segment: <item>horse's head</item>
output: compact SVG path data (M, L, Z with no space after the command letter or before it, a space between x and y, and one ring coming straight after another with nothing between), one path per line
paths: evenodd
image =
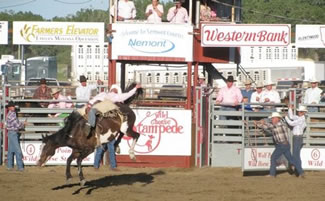
M135 95L132 96L128 99L123 102L126 104L130 104L133 100L138 99L143 95L143 88L138 88L135 94ZM130 84L126 87L125 92L128 92L134 88L137 84L138 83L134 82Z
M55 154L55 150L59 147L59 145L55 140L53 136L54 134L50 136L43 136L42 134L42 138L41 153L40 158L37 163L38 166L44 166L47 161Z

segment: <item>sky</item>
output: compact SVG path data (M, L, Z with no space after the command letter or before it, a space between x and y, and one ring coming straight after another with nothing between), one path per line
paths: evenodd
M109 2L115 0L0 0L0 12L11 10L17 12L21 11L26 12L30 11L35 14L41 15L44 19L51 19L56 16L59 17L65 17L70 14L74 14L78 11L82 9L95 9L108 10ZM162 0L167 1L169 0Z

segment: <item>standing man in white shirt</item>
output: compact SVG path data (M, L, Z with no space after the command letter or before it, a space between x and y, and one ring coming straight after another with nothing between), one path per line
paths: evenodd
M274 83L270 81L265 84L265 89L262 93L261 98L261 103L276 104L281 103L281 101L279 93L275 90L273 88ZM264 106L264 110L275 111L275 107L273 106Z
M163 7L160 3L159 5L159 0L152 0L152 4L149 4L146 8L145 14L147 18L147 21L151 23L158 23L162 21L163 11L164 13Z
M297 165L302 169L300 153L301 149L303 145L303 137L304 131L306 127L306 122L305 115L307 111L306 107L304 106L300 106L297 110L298 115L293 115L292 106L293 105L289 105L288 114L289 115L285 117L286 121L289 125L293 127L292 133L293 135L293 154L292 152L293 157L296 161Z
M318 87L318 81L316 79L312 79L310 82L311 84L311 88L308 88L305 93L304 100L304 104L319 104L321 97L322 90L319 88ZM308 106L308 111L311 112L318 112L318 107L312 107Z
M76 99L79 100L86 101L83 103L77 103L76 106L78 108L80 108L84 106L90 99L92 90L97 89L95 88L99 87L97 86L102 84L102 82L101 80L97 80L97 84L93 84L87 85L87 78L83 75L81 75L79 80L81 85L76 88Z
M187 18L189 18L187 10L183 7L182 8L182 4L181 0L174 0L174 5L176 5L172 7L168 10L167 19L168 21L172 23L187 23L189 19Z
M125 0L118 0L117 7L117 21L120 21L131 20L135 19L136 15L136 9L133 1ZM112 6L110 10L111 16L113 16L114 18L115 12L115 6Z

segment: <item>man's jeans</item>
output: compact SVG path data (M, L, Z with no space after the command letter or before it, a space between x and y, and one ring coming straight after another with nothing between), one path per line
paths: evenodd
M289 163L289 165L294 165L299 175L300 175L304 172L303 171L301 167L302 166L298 166L296 161L295 160L292 156L290 152L290 144L276 144L275 147L275 149L271 156L271 161L270 174L271 176L275 176L276 174L276 160L280 158L282 154L285 156Z
M108 149L109 153L110 166L111 168L115 168L117 167L116 162L115 151L114 147L115 139L111 141L104 144L103 145L96 148L95 158L94 162L94 166L95 168L99 168L100 164L100 162L106 149Z
M22 159L22 153L21 148L19 142L19 136L17 132L15 131L9 131L8 134L9 143L8 148L8 161L7 166L9 169L13 168L14 162L14 153L16 157L16 161L18 168L18 170L23 170L24 168L23 162Z
M301 149L303 145L303 136L301 135L297 136L299 135L294 135L293 138L293 157L297 163L297 167L298 166L302 169L301 159L300 155Z

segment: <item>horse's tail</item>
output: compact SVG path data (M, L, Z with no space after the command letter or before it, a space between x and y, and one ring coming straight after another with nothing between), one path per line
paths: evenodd
M143 90L142 88L138 88L135 94L126 100L125 99L124 104L128 104L127 105L131 103L134 100L139 99L139 96L140 98L143 94ZM134 88L137 84L138 83L134 82L130 84L126 87L125 92L128 92Z

